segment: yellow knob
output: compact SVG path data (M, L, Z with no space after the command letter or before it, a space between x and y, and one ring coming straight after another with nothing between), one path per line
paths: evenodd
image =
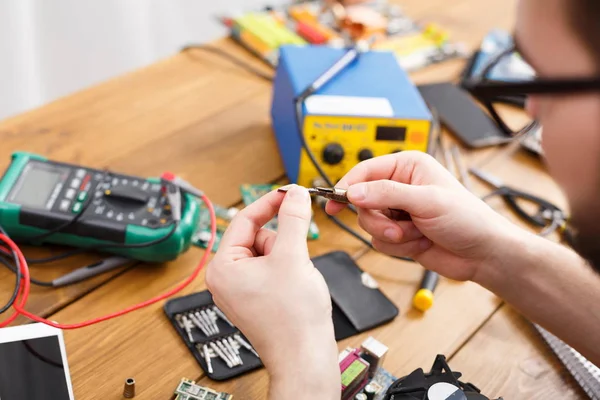
M432 291L425 289L420 289L413 298L413 303L414 307L423 312L428 310L433 305L434 297Z

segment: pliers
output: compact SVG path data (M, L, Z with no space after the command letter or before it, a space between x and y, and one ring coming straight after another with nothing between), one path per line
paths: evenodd
M501 196L509 207L522 219L529 224L539 228L544 228L539 235L546 236L558 229L567 243L572 244L573 237L571 232L567 227L568 218L564 211L554 204L542 198L508 186L504 184L501 180L479 169L471 168L470 172L476 177L494 188L493 192L483 197L483 200L496 195ZM538 208L536 212L532 214L519 205L518 200L524 200L536 204Z

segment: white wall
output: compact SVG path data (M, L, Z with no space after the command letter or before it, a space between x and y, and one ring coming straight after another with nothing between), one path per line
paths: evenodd
M215 17L219 15L249 9L267 4L282 4L283 0L0 0L0 119L22 112L112 77L146 65L177 52L182 45L191 42L205 42L228 34Z

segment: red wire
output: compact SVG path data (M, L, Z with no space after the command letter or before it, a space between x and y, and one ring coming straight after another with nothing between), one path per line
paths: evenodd
M170 297L179 292L189 285L199 274L206 263L215 242L217 225L216 222L216 217L213 205L207 197L203 194L202 199L209 211L211 223L211 237L204 254L198 265L190 276L183 282L173 289L167 292L143 302L120 311L90 320L74 324L61 324L43 318L29 312L24 309L29 294L30 284L29 270L24 256L16 244L11 239L4 235L0 234L0 240L4 241L10 249L15 251L19 259L22 271L24 283L20 290L21 301L12 305L16 312L0 324L0 329L11 323L18 315L22 315L34 321L39 322L61 329L74 329L88 326L121 316L140 309Z

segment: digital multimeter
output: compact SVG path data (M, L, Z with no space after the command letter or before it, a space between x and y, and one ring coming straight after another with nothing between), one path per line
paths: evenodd
M41 241L84 248L97 249L142 261L161 262L172 260L188 249L199 221L200 211L199 200L187 193L181 193L181 219L177 224L173 219L167 198L163 192L160 179L135 177L63 163L51 161L39 155L19 152L12 155L12 161L0 181L0 225L14 240L27 240L41 235L50 234ZM61 226L65 226L56 233L50 233Z

